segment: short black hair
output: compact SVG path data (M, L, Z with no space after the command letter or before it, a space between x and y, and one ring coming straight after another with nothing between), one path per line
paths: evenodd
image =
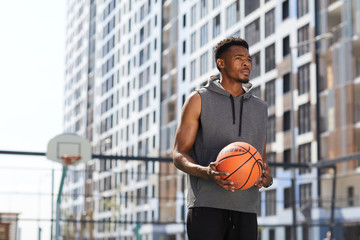
M249 46L246 40L243 39L239 37L229 37L225 39L224 39L217 44L215 49L214 52L215 61L216 63L217 59L221 58L222 54L229 48L234 45L242 46L249 50ZM217 62L216 65L217 67ZM217 68L220 70L218 67Z

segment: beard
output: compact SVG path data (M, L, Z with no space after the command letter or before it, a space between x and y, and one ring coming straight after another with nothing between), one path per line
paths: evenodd
M249 78L245 79L237 79L238 82L244 84L248 83L249 82Z

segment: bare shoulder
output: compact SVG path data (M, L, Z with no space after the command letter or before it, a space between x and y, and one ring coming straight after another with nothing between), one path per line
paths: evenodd
M195 91L193 92L192 92L185 102L183 108L183 114L191 113L192 114L200 115L201 109L201 97L199 93Z

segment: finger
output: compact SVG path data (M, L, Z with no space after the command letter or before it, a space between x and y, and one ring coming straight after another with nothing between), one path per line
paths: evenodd
M235 187L233 182L229 181L221 181L220 186L224 188L226 190L234 192L235 191Z
M217 172L216 170L216 175L219 176L227 176L230 174L227 172Z
M258 181L253 185L256 187L260 188L264 185L263 184L260 180Z
M262 174L262 178L267 178L267 179L271 178L271 173L267 172L265 172Z
M212 162L209 164L210 168L211 168L215 170L216 170L217 164L217 162Z
M267 163L265 162L263 162L263 173L267 171L266 170L270 169L269 168Z

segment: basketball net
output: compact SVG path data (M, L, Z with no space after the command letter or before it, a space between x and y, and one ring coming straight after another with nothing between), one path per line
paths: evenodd
M65 166L73 165L74 164L81 160L82 157L78 155L69 155L65 154L61 156L62 161Z

